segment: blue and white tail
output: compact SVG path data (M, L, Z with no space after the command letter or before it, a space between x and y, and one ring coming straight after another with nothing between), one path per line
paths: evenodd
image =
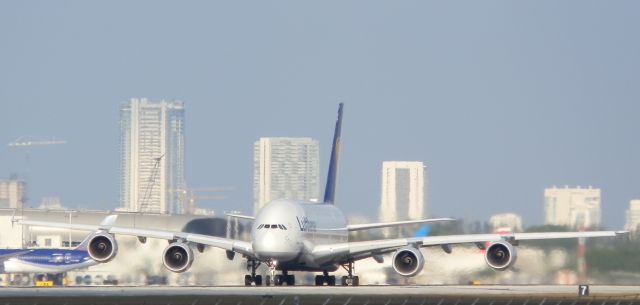
M338 117L336 122L332 148L329 166L326 184L324 198L324 204L334 204L335 200L335 195L337 180L337 174L341 143L341 129L343 109L343 103L339 103Z

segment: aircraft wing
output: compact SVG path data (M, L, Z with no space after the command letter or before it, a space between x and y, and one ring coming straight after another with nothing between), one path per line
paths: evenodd
M246 215L237 214L229 213L225 213L225 215L230 217L242 219L251 220L255 220L255 217Z
M100 225L94 225L74 224L54 222L19 220L18 224L27 225L49 227L64 228L76 230L91 231L101 229L112 234L161 239L170 240L182 240L189 242L211 246L227 250L236 252L250 256L254 256L251 243L243 241L201 234L190 233L159 230L142 229L125 227L112 226L115 217L109 221L105 221Z
M73 224L67 223L61 223L41 221L18 220L17 224L33 226L52 227L59 228L76 230L85 231L94 231L99 229L98 225Z
M23 225L38 226L47 227L51 227L76 230L85 231L107 230L112 227L116 220L118 215L107 215L102 221L99 225L74 224L70 223L63 223L42 221L22 220L18 220L17 223Z
M413 224L419 224L430 223L452 221L456 220L452 218L434 218L432 219L427 219L404 221L376 223L361 224L349 225L345 228L349 231L365 230L370 229L381 228L386 227L399 226Z
M318 260L323 261L335 261L339 262L357 259L361 259L394 251L405 246L423 247L432 246L446 246L454 244L475 243L506 241L514 243L519 241L530 240L558 239L588 237L614 237L628 232L624 231L592 231L590 232L555 232L533 233L488 234L449 235L443 236L434 236L378 240L318 245L312 251L313 256Z
M109 233L123 235L170 240L183 240L189 242L211 246L222 249L239 253L250 256L254 256L251 243L244 241L213 236L201 234L157 230L141 229L121 227L112 227L109 231Z

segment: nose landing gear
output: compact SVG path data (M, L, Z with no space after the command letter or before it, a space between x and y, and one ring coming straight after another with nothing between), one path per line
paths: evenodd
M273 280L274 287L275 286L281 286L285 284L288 286L294 286L295 284L295 276L293 275L287 274L289 273L285 270L282 275L274 275Z
M281 274L275 275L277 263L276 261L270 261L265 263L269 268L271 275L266 275L266 285L269 286L272 284L275 286L281 286L285 284L288 286L295 286L295 276L288 274L288 270L283 270Z
M335 286L336 282L336 277L332 275L333 276L329 276L327 271L323 271L323 275L317 275L315 278L315 285L318 286L322 286L327 283L327 286Z

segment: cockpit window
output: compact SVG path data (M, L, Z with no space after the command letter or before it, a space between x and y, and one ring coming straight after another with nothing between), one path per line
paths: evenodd
M285 226L281 224L262 224L257 227L258 230L263 228L266 229L276 229L287 230L286 226Z

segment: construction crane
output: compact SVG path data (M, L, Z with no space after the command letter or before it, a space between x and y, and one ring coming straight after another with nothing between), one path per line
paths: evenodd
M33 146L48 145L65 144L68 143L64 140L57 139L56 137L48 137L26 136L22 136L7 145L10 147L29 147Z
M159 157L154 158L155 163L148 181L143 198L139 203L139 208L137 209L141 212L154 212L151 208L150 201L152 194L152 190L156 182L157 178L160 168L160 163L164 155L164 154ZM161 208L158 205L157 209ZM156 212L160 212L158 209Z
M26 172L28 172L30 160L30 148L34 146L56 145L60 144L64 144L68 143L64 140L58 139L56 137L34 136L22 136L12 142L8 143L8 146L14 148L20 148L24 149L25 154L26 166Z
M194 188L174 189L168 191L176 192L179 194L182 205L182 212L186 214L192 214L195 210L197 208L196 201L217 201L224 200L228 198L228 196L220 193L227 193L235 190L235 187L198 187Z
M52 136L51 137L43 136L22 136L13 141L8 143L8 147L12 148L16 148L23 149L25 156L25 167L23 175L23 180L27 182L30 169L30 151L31 147L36 146L56 145L61 144L66 144L67 142Z

